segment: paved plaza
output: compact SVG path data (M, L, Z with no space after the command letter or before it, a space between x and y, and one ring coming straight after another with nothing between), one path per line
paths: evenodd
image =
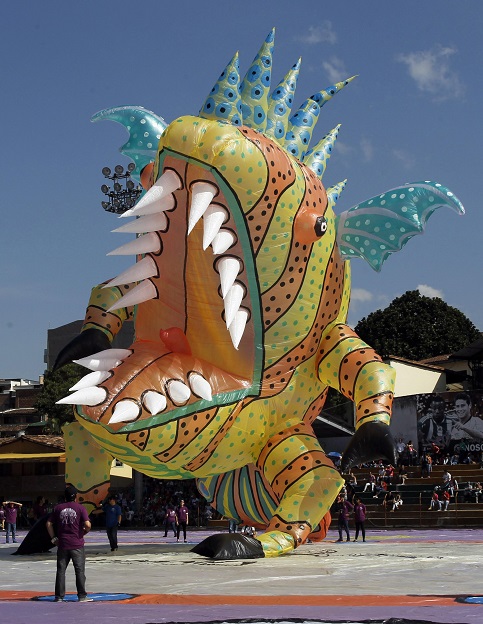
M391 618L457 624L483 622L483 604L477 604L483 593L483 530L368 531L367 542L336 543L338 535L332 531L323 543L304 545L292 554L281 558L235 561L212 561L189 552L192 547L210 534L206 531L190 531L188 544L178 543L173 537L163 538L164 531L154 529L150 531L119 531L119 551L111 553L105 532L97 530L87 535L87 589L94 602L82 604L74 603L75 589L73 569L69 567L67 575L67 592L73 594L71 602L51 603L55 574L55 549L46 554L14 556L17 544L0 544L0 620L21 624L60 621L64 624L78 624L82 621L133 623L198 622L380 622ZM26 532L20 532L18 540L22 539Z

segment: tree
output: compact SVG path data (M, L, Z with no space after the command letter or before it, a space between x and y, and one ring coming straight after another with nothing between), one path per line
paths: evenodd
M450 306L437 296L433 298L421 295L418 290L408 291L394 300L387 308L373 312L356 324L355 330L361 338L377 351L382 357L395 356L417 361L457 351L480 338L481 334L469 319L459 310Z
M38 410L40 414L45 416L47 421L47 427L51 433L60 433L62 425L75 420L72 405L56 405L56 401L70 394L69 390L85 373L85 369L76 364L68 364L59 369L54 372L48 371L45 376L43 388L34 407Z

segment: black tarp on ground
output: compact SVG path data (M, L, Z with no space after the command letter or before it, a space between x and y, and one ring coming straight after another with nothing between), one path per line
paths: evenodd
M191 549L191 552L210 558L220 560L243 559L264 558L264 553L261 543L256 539L242 534L234 533L220 533L218 534L213 534Z
M21 543L17 550L11 554L18 555L24 555L47 552L51 550L54 546L52 543L46 527L46 522L50 514L46 514L38 520L32 527Z

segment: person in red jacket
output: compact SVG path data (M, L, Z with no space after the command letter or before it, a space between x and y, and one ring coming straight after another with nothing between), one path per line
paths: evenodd
M436 489L433 493L432 498L430 502L430 508L429 506L428 510L438 509L436 510L441 511L441 502L439 501L439 497L437 492Z
M448 490L444 490L442 495L442 499L443 511L447 511L449 506L450 500L450 494Z

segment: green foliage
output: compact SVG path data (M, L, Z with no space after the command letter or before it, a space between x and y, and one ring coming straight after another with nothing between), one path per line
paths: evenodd
M416 361L455 352L468 345L481 337L480 333L470 320L459 310L446 304L441 298L423 296L417 290L408 291L396 299L384 310L377 310L361 320L354 329L361 338L377 351L383 357L396 356Z
M43 389L35 405L40 414L46 416L47 422L47 428L52 433L60 433L62 425L75 420L72 405L55 405L57 401L70 394L69 390L85 373L85 369L76 364L69 364L53 372L49 372L45 374Z

